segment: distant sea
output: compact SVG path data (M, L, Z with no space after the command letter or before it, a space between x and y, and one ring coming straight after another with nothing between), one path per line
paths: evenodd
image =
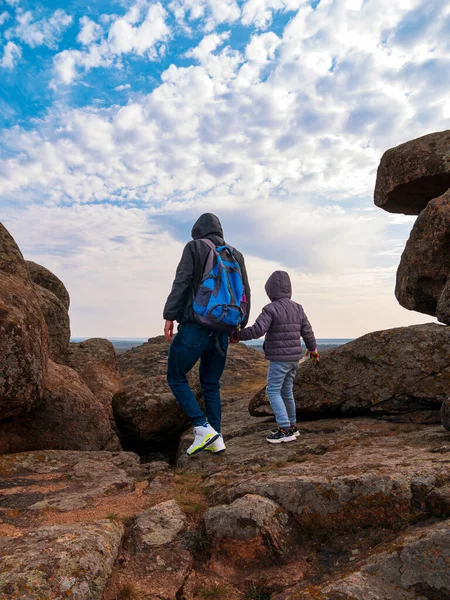
M108 338L112 343L118 352L123 352L137 346L141 345L146 342L148 338L112 338ZM354 338L317 338L318 349L323 351L324 350L340 346L349 342ZM263 341L261 340L251 340L253 341L246 342L246 344L257 349L262 349ZM80 342L89 338L83 337L75 337L70 340L73 342Z

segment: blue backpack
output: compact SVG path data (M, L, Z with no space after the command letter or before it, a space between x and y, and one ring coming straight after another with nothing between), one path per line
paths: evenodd
M234 249L227 245L216 247L214 243L207 239L201 239L210 249L204 270L201 285L194 297L193 309L196 320L210 330L221 331L237 331L246 315L246 297L242 279L241 269L233 254Z

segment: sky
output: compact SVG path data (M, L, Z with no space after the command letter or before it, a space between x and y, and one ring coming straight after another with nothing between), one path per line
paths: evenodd
M222 221L227 241L244 252L253 292L252 321L266 302L263 283L274 269L288 270L292 278L295 299L302 303L318 337L355 337L376 330L434 320L401 308L394 297L395 272L415 218L386 213L372 204L376 170L384 150L421 135L450 128L450 4L445 0L100 0L33 0L0 0L0 219L18 243L25 257L46 266L63 280L71 296L71 323L73 336L142 337L158 335L163 327L162 312L184 244L189 240L192 224L202 212L215 212Z

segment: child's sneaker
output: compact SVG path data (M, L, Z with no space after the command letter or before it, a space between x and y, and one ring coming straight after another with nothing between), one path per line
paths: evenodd
M220 434L218 438L211 444L210 444L204 448L205 451L209 451L213 453L221 453L225 451L226 447L223 440L222 434Z
M291 429L285 430L278 428L275 433L271 432L265 439L270 443L278 443L295 441L296 438Z
M293 425L295 426L291 426L290 429L295 437L297 437L301 434L300 433L298 430L297 425ZM275 433L278 431L278 427L271 429L271 433Z
M186 452L189 457L203 450L218 439L219 435L207 422L203 425L194 427L195 438L193 442Z

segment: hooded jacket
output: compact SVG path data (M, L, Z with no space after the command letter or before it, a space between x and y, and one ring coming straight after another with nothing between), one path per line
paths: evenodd
M300 337L304 339L307 349L311 351L316 350L316 340L310 323L301 305L291 300L292 292L291 282L288 274L283 271L275 271L269 278L265 286L266 292L272 302L264 307L262 312L253 326L240 331L238 335L240 340L247 340L256 339L266 334L264 348L266 359L273 361L290 362L298 361L302 356L302 351Z
M193 227L191 235L193 239L185 247L177 269L171 292L164 307L164 319L181 323L198 323L194 316L192 305L193 299L201 284L207 258L211 249L200 239L210 239L216 246L225 245L223 230L218 217L210 213L202 214ZM243 327L247 324L250 311L251 294L243 255L235 249L234 255L241 268L243 283L247 299L247 314L243 323Z

